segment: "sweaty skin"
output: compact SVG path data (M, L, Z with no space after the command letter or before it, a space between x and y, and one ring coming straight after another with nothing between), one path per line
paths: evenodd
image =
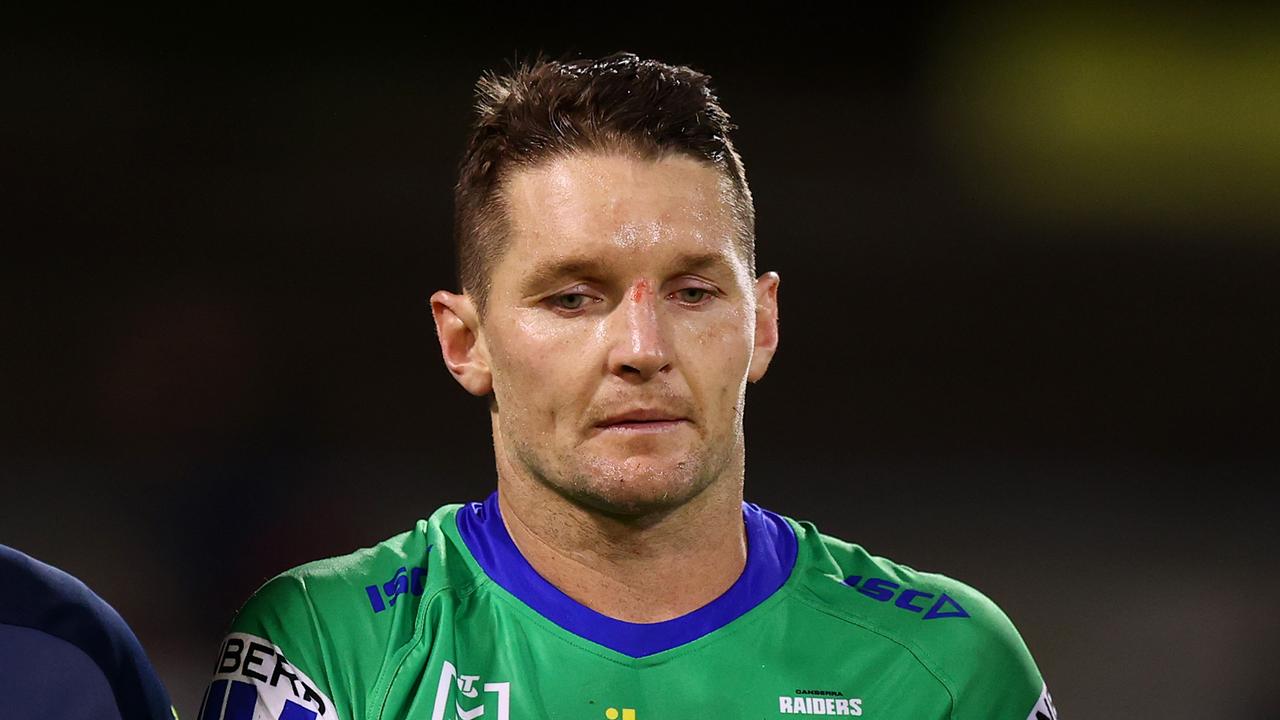
M738 248L727 179L714 167L681 155L651 161L620 153L576 153L514 172L503 189L511 240L492 272L489 305L481 323L469 296L440 291L431 298L446 365L462 385L476 395L494 394L491 413L501 510L514 541L536 570L568 595L605 615L634 622L655 622L688 613L721 595L741 573L746 555L741 512L744 453L742 415L746 384L763 377L777 344L777 275L769 272L754 280Z

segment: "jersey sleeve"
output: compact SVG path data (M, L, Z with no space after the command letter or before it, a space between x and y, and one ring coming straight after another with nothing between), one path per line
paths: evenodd
M935 646L930 654L945 660L934 667L952 696L953 708L950 720L1055 720L1056 714L1046 686L1028 648L1011 620L997 605L977 590L953 581L948 590L957 610L971 616L945 626L946 632L921 641Z
M796 524L807 546L814 575L810 588L830 606L852 618L858 624L893 640L910 653L947 695L948 702L938 712L947 720L1056 720L1056 714L1042 676L1019 632L1004 611L983 593L965 583L942 574L921 571L869 553L863 547L818 534L810 524Z
M138 639L120 613L75 576L0 543L0 718L62 718L79 717L172 720L176 717L168 693Z
M238 613L220 647L216 667L197 720L354 720L349 699L333 691L337 685L326 660L325 638L303 580L286 574L276 577L256 592ZM345 707L335 705L335 693L338 701Z
M417 637L417 617L427 591L432 546L423 526L344 556L311 562L283 573L262 586L240 610L220 648L214 675L198 720L365 720L367 709L378 705L389 681L385 674Z

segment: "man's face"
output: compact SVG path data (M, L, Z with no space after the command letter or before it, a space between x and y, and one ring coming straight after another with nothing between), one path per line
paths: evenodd
M615 154L575 153L514 173L505 189L510 236L509 247L494 269L487 309L477 337L487 352L495 401L495 447L510 467L596 509L621 514L637 514L679 506L728 473L741 473L743 399L747 382L763 374L771 349L756 348L757 305L764 299L771 319L777 279L773 274L754 281L734 242L738 231L731 210L731 185L718 170L690 158L674 156L655 161Z

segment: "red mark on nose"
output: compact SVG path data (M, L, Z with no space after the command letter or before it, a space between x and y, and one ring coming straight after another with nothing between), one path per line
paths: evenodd
M646 279L640 279L636 284L633 290L632 296L633 302L639 302L643 300L646 293L650 291L649 286Z

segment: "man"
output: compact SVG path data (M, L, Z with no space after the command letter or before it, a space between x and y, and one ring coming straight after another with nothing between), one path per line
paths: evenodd
M641 720L706 717L765 718L800 715L1024 720L1054 716L1046 689L1020 637L999 609L975 590L946 577L914 571L743 501L745 384L762 379L778 344L777 274L754 275L753 207L742 164L728 136L732 126L700 73L622 54L594 61L542 62L479 83L478 118L461 167L454 218L462 293L436 292L431 304L446 367L468 392L489 399L498 491L483 503L441 508L409 532L352 555L305 565L269 581L243 608L225 642L201 719L593 718Z
M0 545L0 717L10 720L171 720L176 718L167 693L138 640L123 618L105 601L74 576L5 545Z

